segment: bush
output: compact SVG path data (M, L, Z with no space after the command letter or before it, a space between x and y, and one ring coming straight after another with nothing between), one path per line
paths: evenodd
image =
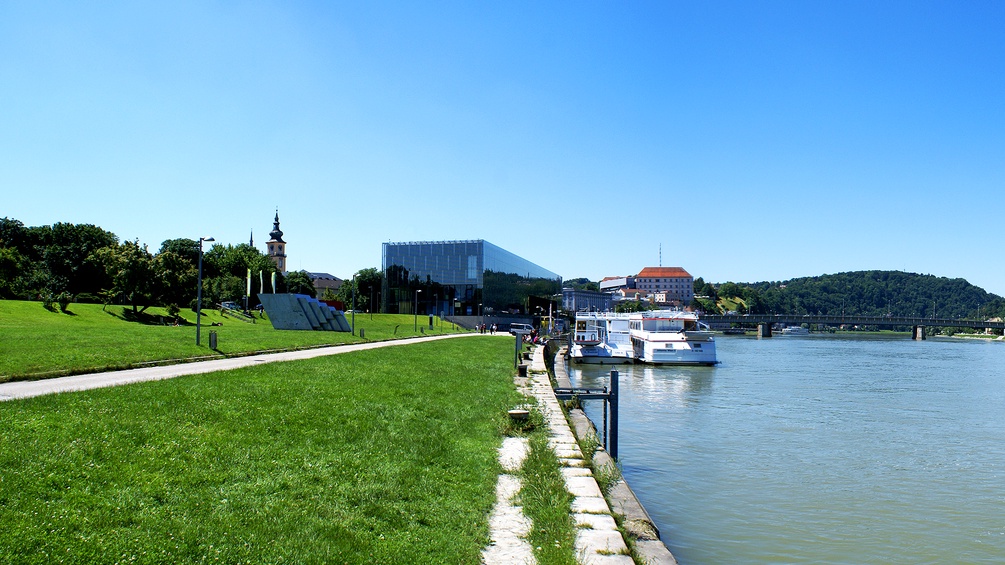
M51 292L43 292L41 296L42 300L42 304L44 308L51 311L55 311L55 298Z
M58 303L60 311L65 313L69 305L72 301L72 297L68 292L64 291L59 294L56 298L56 300Z
M79 303L96 304L102 304L103 300L99 297L93 294L89 293L80 293L75 297L75 302Z

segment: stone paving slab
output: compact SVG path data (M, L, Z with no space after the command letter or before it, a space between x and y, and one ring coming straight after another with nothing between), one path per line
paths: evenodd
M572 494L577 497L598 498L603 498L603 495L594 477L590 476L581 476L579 477L569 477L565 478L566 489Z
M605 499L601 497L589 497L581 496L574 499L572 505L572 511L578 513L610 514L610 509Z
M583 528L603 530L616 530L617 526L613 516L602 514L597 514L575 513L573 517L577 526Z
M606 555L612 556L627 553L628 549L620 533L616 530L588 529L580 529L577 533L577 537L576 544L578 549L581 545L584 548L587 555L591 554Z

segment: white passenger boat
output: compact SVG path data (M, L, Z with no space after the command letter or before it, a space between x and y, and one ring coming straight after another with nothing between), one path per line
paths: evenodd
M783 328L781 333L784 335L807 335L810 333L808 328L800 326L790 326Z
M717 363L714 337L707 325L700 322L696 313L678 310L662 310L631 314L629 324L629 331L635 359L646 363L659 364L704 365L713 365Z
M632 363L634 356L629 333L629 315L620 313L580 312L576 314L575 329L570 336L571 341L569 355L573 362L607 364Z

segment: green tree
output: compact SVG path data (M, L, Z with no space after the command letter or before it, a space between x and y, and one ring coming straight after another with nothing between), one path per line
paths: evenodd
M163 251L164 247L153 259L154 291L158 303L164 306L188 304L197 297L197 266L192 264L188 259L173 251Z
M344 303L347 309L353 308L352 302L353 290L355 288L356 303L357 309L368 311L379 308L381 291L383 284L383 272L376 268L366 268L356 272L354 277L345 280L335 294L335 299ZM447 297L439 296L442 300Z
M131 306L134 313L142 312L153 303L155 288L154 261L145 244L141 246L137 240L124 242L119 245L99 249L90 257L94 264L102 266L112 283L112 292L122 297L125 302Z
M0 298L4 298L8 299L17 297L21 293L22 275L28 265L27 260L13 247L0 247Z
M310 277L306 271L296 271L287 274L285 277L285 284L286 292L298 294L304 294L312 297L316 297L316 290Z
M115 247L118 243L117 235L90 224L55 223L51 227L45 226L37 229L37 234L43 247L42 259L50 277L50 291L57 294L63 291L67 291L74 295L83 292L95 294L109 285L104 268L87 259L100 249Z
M199 245L198 241L184 238L166 240L162 243L158 255L167 252L172 252L185 259L195 268L198 263Z

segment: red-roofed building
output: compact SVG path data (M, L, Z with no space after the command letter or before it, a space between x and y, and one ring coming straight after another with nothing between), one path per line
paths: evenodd
M693 299L693 278L685 269L678 267L646 267L635 276L636 287L640 290L644 290L654 294L665 295L665 303L681 306L687 306Z

